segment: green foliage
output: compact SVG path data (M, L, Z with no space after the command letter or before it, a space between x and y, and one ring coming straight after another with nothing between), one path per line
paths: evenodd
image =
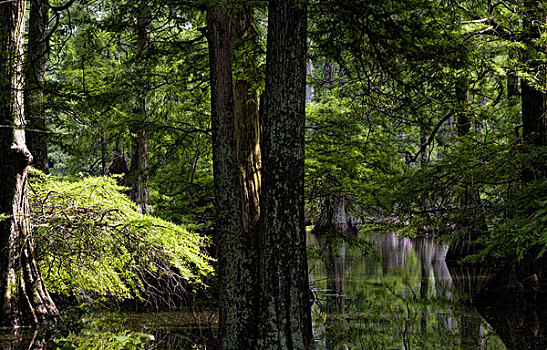
M30 200L37 243L40 248L37 257L49 292L84 298L116 299L141 298L150 301L155 295L152 284L157 280L171 281L185 285L201 285L203 277L212 273L211 260L206 253L207 239L183 226L174 224L150 215L144 215L137 212L136 207L123 192L124 188L116 184L116 177L87 177L71 180L56 180L34 171L31 182ZM180 293L185 291L175 290L172 293Z
M118 334L107 332L101 332L85 331L78 334L72 333L68 334L68 336L57 339L50 344L50 349L69 350L77 349L94 350L129 350L146 349L146 337L136 335L126 332L122 332Z
M487 248L477 256L469 259L476 260L487 257L493 257L499 259L507 259L507 257L514 257L519 260L523 259L527 253L533 253L532 258L541 258L547 249L547 183L535 182L521 187L518 191L510 195L505 203L496 209L500 211L492 220L492 228L489 235L484 239L487 243Z
M129 2L121 0L107 0L91 3L76 2L70 8L70 14L61 11L54 16L61 22L56 31L52 32L50 61L48 66L47 93L47 111L49 127L56 132L50 136L52 162L51 174L77 176L80 172L93 175L106 174L117 155L129 160L135 150L134 139L145 128L148 150L148 166L144 174L146 186L153 193L162 193L151 198L152 204L158 208L156 215L173 222L184 223L188 219L209 226L211 217L212 175L211 149L209 123L209 99L207 48L204 32L205 14L190 4L183 5L163 2L147 2L150 18L149 44L143 46L139 41L139 20L144 2ZM127 186L132 178L128 174L125 180Z

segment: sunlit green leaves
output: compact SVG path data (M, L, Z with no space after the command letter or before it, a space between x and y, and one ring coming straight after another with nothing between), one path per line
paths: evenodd
M186 284L201 283L201 278L212 273L211 260L206 253L207 239L180 226L151 216L138 213L134 204L123 194L124 188L116 184L116 179L109 177L89 177L71 181L57 181L39 174L33 176L30 199L37 241L40 248L38 258L49 292L86 298L142 298L146 299L152 296L146 294L150 277L160 279L173 279Z

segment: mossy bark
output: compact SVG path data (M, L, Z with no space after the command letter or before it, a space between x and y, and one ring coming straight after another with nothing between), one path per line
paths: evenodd
M10 326L35 325L45 323L49 317L58 317L58 312L43 283L34 255L34 241L32 237L29 215L28 192L28 171L32 157L26 146L24 128L25 124L23 86L23 38L25 27L25 0L18 0L0 3L0 126L0 180L0 260L0 326Z
M273 0L269 2L268 17L265 104L262 151L263 166L262 171L260 258L260 305L258 343L259 349L309 349L312 337L304 219L304 147L307 9L305 1L289 0Z
M28 123L27 128L31 130L26 132L27 138L27 145L33 157L33 166L38 169L48 173L49 169L47 146L48 140L46 129L46 117L44 107L44 87L49 47L47 32L49 17L49 0L30 0L30 8L28 30L28 42L25 67L25 107L26 119Z
M219 305L219 348L224 349L256 349L257 279L256 249L247 235L250 231L244 228L251 223L243 219L245 195L242 195L243 179L239 171L241 164L238 155L236 132L236 118L234 112L234 88L232 76L232 64L231 55L233 22L226 10L219 6L208 8L207 15L211 93L211 110L213 141L213 164L216 214L215 221L215 232L218 249Z

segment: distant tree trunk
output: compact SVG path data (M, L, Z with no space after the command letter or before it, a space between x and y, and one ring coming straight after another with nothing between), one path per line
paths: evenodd
M318 236L320 239L322 247L326 250L327 278L327 313L344 313L344 261L346 249L344 244L337 241L336 244L332 241L333 236L340 234L346 233L350 231L345 210L345 200L343 196L339 195L332 195L325 198L322 204L321 212L318 220L313 229L312 233Z
M144 213L148 212L149 190L146 184L146 180L147 178L146 173L148 166L148 144L146 135L146 131L143 126L138 130L133 142L133 152L131 158L130 172L129 180L131 184L130 198L138 205L139 212Z
M480 190L475 183L466 180L463 186L461 197L459 199L461 210L460 214L456 219L455 223L457 230L464 233L463 235L452 242L448 250L446 259L450 261L453 260L458 260L470 254L476 253L481 247L477 246L475 241L487 231L486 221L480 196ZM469 83L466 77L460 77L455 84L456 105L455 110L457 135L462 138L468 136L471 130L471 121L469 107Z
M345 201L344 196L332 194L323 200L320 214L317 222L314 226L312 233L319 236L327 235L330 233L346 233L350 231L345 210Z
M422 150L420 154L420 165L424 165L428 163L429 161L429 157L427 144L428 140L428 132L427 127L424 120L421 120L420 123L419 127L420 139L420 147Z
M238 160L238 154L236 134L236 119L234 113L234 91L232 79L231 44L233 25L227 11L219 6L208 8L207 15L211 93L211 111L213 135L213 164L216 214L215 221L216 241L218 248L219 304L219 348L224 349L256 349L257 307L256 303L258 299L256 249L252 242L257 239L247 236L253 232L247 227L252 225L252 215L246 216L246 222L243 218L244 207L243 203L249 198L247 188L242 196L242 174L238 170L242 164ZM241 156L245 152L240 150Z
M135 119L132 126L133 131L132 152L130 168L130 173L128 179L131 186L130 197L138 206L141 213L148 212L149 190L146 183L147 177L146 173L148 168L148 145L146 129L147 112L146 103L147 86L145 76L149 65L151 18L150 7L151 5L149 0L141 0L137 21L137 28L136 68L136 83L137 105L135 106L133 114Z
M25 105L26 119L28 123L27 128L32 129L26 132L27 138L27 145L29 150L33 156L33 166L47 173L49 172L48 156L47 149L47 133L39 131L45 131L46 127L46 117L44 111L44 86L49 47L46 31L48 27L49 17L48 13L49 7L49 0L30 0L30 8L28 28L28 45L25 68Z
M519 95L518 84L518 78L517 74L513 71L509 71L507 75L507 97L510 98L515 97Z
M529 75L536 78L535 84L525 79L521 79L522 124L523 128L522 136L525 143L528 146L526 150L530 156L530 160L524 165L522 175L524 182L530 182L536 179L545 179L547 176L547 166L545 160L539 155L534 154L534 148L547 146L547 95L544 90L547 88L547 71L544 65L535 52L525 51L523 56L529 66ZM546 16L544 5L537 1L527 0L524 5L526 18L523 25L524 31L530 40L538 38L544 33L542 33L546 20Z
M530 83L523 79L521 83L522 113L523 139L526 145L533 149L526 149L530 157L526 164L524 164L522 176L524 182L530 182L536 179L545 179L547 176L547 166L544 158L535 154L533 148L537 147L543 147L547 146L547 96L544 92L533 86ZM542 75L545 75L545 72L538 72Z
M457 134L460 138L468 135L471 129L471 122L469 114L469 83L466 77L460 77L457 81L455 85L456 109L455 113L456 117L456 124Z
M305 115L307 10L305 1L293 0L269 0L266 69L265 105L262 152L263 164L262 176L260 258L260 301L258 349L308 349L311 343L311 315L307 266L304 218L304 131Z
M23 49L25 25L25 0L0 2L0 126L0 168L0 239L0 326L11 326L34 325L44 323L49 316L57 316L58 312L45 287L34 257L34 242L32 238L28 199L28 170L32 157L26 146L24 128L25 124L23 86Z

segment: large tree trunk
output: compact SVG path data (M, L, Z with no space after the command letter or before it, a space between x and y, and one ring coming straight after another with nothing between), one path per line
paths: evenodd
M0 204L0 326L10 326L33 325L44 323L49 316L57 316L58 312L45 287L34 257L34 241L31 234L31 224L29 218L28 189L28 170L32 157L26 146L24 129L25 121L24 113L23 78L22 66L25 23L25 0L0 2L0 123L3 127L0 130Z
M44 111L44 88L48 50L47 30L49 18L48 12L49 6L49 0L30 0L30 9L28 29L28 45L25 68L25 105L26 119L28 123L27 128L32 130L26 132L27 138L27 145L33 157L33 166L47 173L49 172L47 146L46 117Z
M270 0L268 12L267 56L262 158L263 157L261 211L262 230L260 240L260 303L258 349L309 349L312 337L304 219L304 130L305 114L307 10L305 1L291 0Z
M215 5L207 11L211 90L211 111L213 135L213 162L216 216L215 221L218 253L219 299L219 344L221 349L254 349L256 344L257 309L256 302L258 296L257 289L257 276L256 251L252 243L256 238L246 236L252 231L244 228L243 211L243 197L241 191L241 176L238 170L239 166L236 136L236 122L234 112L234 92L232 78L231 54L232 22L225 9ZM250 220L246 222L247 226L251 224Z

